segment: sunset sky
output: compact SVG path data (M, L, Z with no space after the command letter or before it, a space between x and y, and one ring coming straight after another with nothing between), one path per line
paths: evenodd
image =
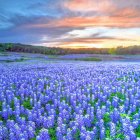
M80 47L113 47L120 46L140 45L140 0L0 0L0 42L4 43L7 42L20 43L37 45L41 45L51 47L71 47L75 48Z

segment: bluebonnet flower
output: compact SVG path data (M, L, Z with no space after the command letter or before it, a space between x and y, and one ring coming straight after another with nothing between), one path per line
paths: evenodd
M45 140L50 140L50 137L47 129L41 129L39 135L41 139L42 140L47 139Z
M85 140L92 140L91 136L89 135L88 134L85 138Z
M125 140L131 140L130 136L126 135L125 136Z
M103 140L105 137L105 128L103 127L101 128L100 129L100 139Z
M114 137L116 134L116 125L115 124L111 122L110 125L110 133L111 137Z
M81 132L80 134L80 138L81 140L85 140L86 138L86 134Z
M138 127L140 123L139 116L140 118L140 110L138 110L140 104L139 97L140 97L139 88L140 83L138 78L140 74L135 68L139 68L140 67L132 64L130 68L128 64L110 64L106 65L89 63L84 64L80 63L65 64L63 63L55 64L29 64L22 66L14 64L8 66L8 68L0 64L0 72L2 73L0 76L0 121L0 139L9 139L14 140L19 139L23 139L27 140L36 137L37 140L51 139L53 135L49 135L49 129L53 129L53 132L57 140L73 140L76 133L81 140L90 139L106 139L105 133L108 128L110 128L110 135L114 138L117 133L122 132L124 135L125 139L136 139L136 135L137 131L135 131ZM29 100L29 104L33 107L30 109L26 108L23 104L25 100ZM35 132L42 127L37 136L35 136ZM108 115L103 116L108 113L111 113L108 119ZM131 73L133 69L134 74ZM138 81L134 82L136 78ZM119 129L117 132L118 126L119 124Z
M134 132L130 132L130 137L132 140L136 140L137 138L136 139L136 134Z

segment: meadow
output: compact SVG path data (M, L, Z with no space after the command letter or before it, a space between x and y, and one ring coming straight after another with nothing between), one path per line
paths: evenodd
M1 63L0 64L0 140L100 140L136 140L140 139L140 62L111 62L95 61L98 59L91 59L87 61L83 58L70 56L63 56L59 58L73 58L72 60L64 61L53 57L42 55L32 55L18 54L18 53L11 56L5 55L0 56ZM13 60L11 61L5 61L7 60Z

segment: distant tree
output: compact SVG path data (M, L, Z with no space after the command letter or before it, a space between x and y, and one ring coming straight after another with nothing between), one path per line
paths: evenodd
M126 47L120 46L115 49L113 48L86 48L74 49L70 48L64 49L66 48L49 47L39 46L25 45L17 43L13 44L15 43L0 43L0 51L11 51L20 52L35 53L48 54L53 55L57 55L74 54L87 54L85 53L94 54L117 54L121 55L126 54L140 54L140 46L137 45L133 46Z
M109 54L114 55L116 54L116 48L110 48L108 51Z
M0 51L4 51L4 45L0 43Z
M13 46L13 44L12 43L9 43L5 44L5 49L7 50L11 50Z

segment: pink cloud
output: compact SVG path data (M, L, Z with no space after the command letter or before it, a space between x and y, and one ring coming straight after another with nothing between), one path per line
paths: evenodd
M66 8L72 11L87 12L93 12L91 11L99 12L103 12L114 11L115 9L115 5L113 5L112 1L108 0L101 0L103 1L95 0L72 0L68 1L63 4L65 8Z
M67 18L56 20L47 24L41 24L37 26L43 27L47 26L54 27L102 27L100 26L108 27L112 27L125 28L136 27L140 27L140 17L131 17L133 18L125 17L126 18L122 17L121 17L117 15L117 16L112 17L114 16L108 17L110 16L94 17L73 17Z

